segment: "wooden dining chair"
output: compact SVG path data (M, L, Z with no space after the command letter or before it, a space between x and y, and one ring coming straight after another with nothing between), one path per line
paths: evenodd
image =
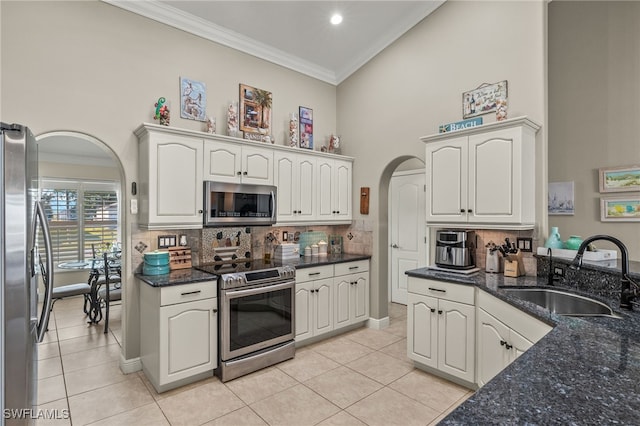
M104 271L102 278L104 278L104 284L100 285L97 294L100 306L104 305L105 309L105 315L104 334L108 333L109 327L109 311L111 302L121 301L122 293L122 283L120 275L114 275L111 269L107 253L103 253Z

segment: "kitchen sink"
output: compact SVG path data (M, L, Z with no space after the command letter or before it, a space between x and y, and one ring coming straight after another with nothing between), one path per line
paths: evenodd
M506 294L541 306L557 314L568 316L604 316L608 317L619 318L608 305L596 300L583 296L567 292L552 289L540 288L500 287Z

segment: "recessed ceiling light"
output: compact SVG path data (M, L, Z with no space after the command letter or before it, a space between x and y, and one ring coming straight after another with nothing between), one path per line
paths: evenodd
M340 24L343 20L343 16L337 13L331 17L330 21L333 25L337 25Z

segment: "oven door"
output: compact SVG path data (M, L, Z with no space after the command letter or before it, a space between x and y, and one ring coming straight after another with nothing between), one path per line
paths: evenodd
M244 355L281 343L293 340L295 331L294 318L295 318L294 305L295 280L282 283L265 285L257 287L228 290L221 290L220 311L220 318L221 360L226 361Z

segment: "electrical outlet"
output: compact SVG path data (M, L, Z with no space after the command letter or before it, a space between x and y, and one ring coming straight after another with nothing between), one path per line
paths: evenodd
M564 277L565 273L565 269L563 267L555 266L554 267L554 272L553 270L554 275L561 277Z
M532 252L532 238L517 238L517 247L523 252Z

